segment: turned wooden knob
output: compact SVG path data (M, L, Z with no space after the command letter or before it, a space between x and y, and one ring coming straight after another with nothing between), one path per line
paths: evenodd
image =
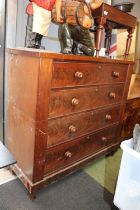
M86 139L89 140L91 139L90 136L87 136Z
M111 115L107 114L106 117L107 120L111 120Z
M76 127L72 125L70 127L69 125L69 130L71 133L75 133L76 131Z
M101 139L104 143L105 142L107 141L107 138L103 136Z
M79 78L83 78L83 73L81 72L76 72L75 75L75 77L81 79Z
M113 92L110 92L109 94L110 98L115 98L116 96L117 95Z
M113 72L112 74L113 76L118 78L119 76L119 72Z
M71 158L72 157L72 153L70 151L66 151L68 152L65 152L65 156L68 158Z
M72 100L72 105L78 105L79 101L78 99L74 98Z

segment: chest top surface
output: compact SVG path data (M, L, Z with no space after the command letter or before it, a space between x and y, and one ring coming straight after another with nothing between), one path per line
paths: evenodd
M54 60L58 60L62 62L72 61L81 62L99 62L106 63L123 64L134 64L134 61L126 60L110 59L111 58L99 57L86 56L76 55L69 55L58 53L57 53L50 51L40 50L36 49L22 48L9 48L8 51L9 56L10 54L31 57L45 58Z

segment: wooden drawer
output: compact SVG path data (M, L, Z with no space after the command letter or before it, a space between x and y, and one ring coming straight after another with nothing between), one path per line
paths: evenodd
M54 117L81 111L93 109L101 107L120 102L121 101L124 87L123 83L119 85L103 85L91 87L72 89L67 90L63 90L51 91L49 111L49 118Z
M83 113L76 114L71 116L67 116L49 120L48 123L48 132L47 145L50 146L69 140L71 140L75 138L86 134L94 131L108 126L119 121L120 106L116 106L109 108L92 111L88 111Z
M116 136L118 127L119 126L115 125L110 127L109 127L99 132L97 132L82 138L80 140L76 140L65 143L47 150L46 155L46 161L45 174L51 171L51 173L55 170L62 168L69 165L78 160L83 159L83 158L92 154L95 153L103 148L108 146L116 142L117 142Z
M128 65L121 64L105 63L97 63L99 62L93 63L83 63L73 62L69 63L55 62L53 66L53 72L52 87L54 88L58 88L74 86L85 85L90 85L94 83L97 84L106 84L113 83L124 82L126 78L126 71L128 67Z

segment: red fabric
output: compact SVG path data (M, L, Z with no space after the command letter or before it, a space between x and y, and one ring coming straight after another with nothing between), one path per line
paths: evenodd
M33 7L32 3L30 3L27 5L26 12L27 14L32 15L33 15Z
M51 11L53 6L54 6L55 2L55 0L31 0L31 2L33 2L38 5L38 6L50 11Z

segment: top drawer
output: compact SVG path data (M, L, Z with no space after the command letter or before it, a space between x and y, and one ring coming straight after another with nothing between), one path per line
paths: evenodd
M106 84L124 82L126 77L126 73L128 65L123 64L103 63L81 63L75 62L71 63L67 62L67 63L58 62L54 62L53 67L53 72L52 87L55 88L69 87L73 86L90 85L94 83L95 84Z

